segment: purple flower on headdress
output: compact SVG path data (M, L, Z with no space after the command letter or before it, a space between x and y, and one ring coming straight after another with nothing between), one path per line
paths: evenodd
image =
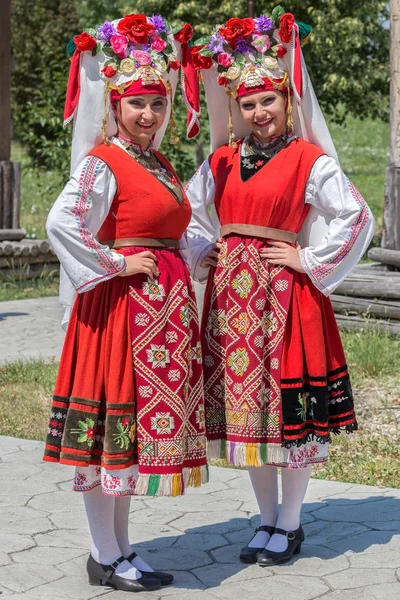
M153 14L149 19L150 23L152 23L155 28L157 33L164 32L166 32L166 28L164 20L161 15L155 15Z
M274 23L271 18L267 17L264 15L260 15L259 17L254 19L256 27L256 32L258 33L262 33L266 31L274 29Z
M246 40L242 39L240 39L236 42L235 51L244 54L248 52L252 52L254 50L253 49Z
M226 43L224 38L218 32L212 35L211 34L209 45L208 43L208 48L214 52L212 53L218 53L223 52L223 44Z
M97 36L99 40L105 43L109 43L112 36L117 34L117 32L113 24L107 20L106 21L106 22L98 28L97 32L98 32Z

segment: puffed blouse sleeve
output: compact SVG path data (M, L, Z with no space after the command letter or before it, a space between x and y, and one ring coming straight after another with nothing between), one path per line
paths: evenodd
M69 279L78 293L86 292L101 282L114 277L124 269L126 265L124 256L120 255L97 241L96 236L110 210L117 188L115 177L106 163L97 157L87 156L78 166L62 192L55 202L48 216L46 227L50 242L59 260Z
M303 268L317 288L325 295L330 295L356 265L367 249L374 232L374 219L369 208L359 192L344 174L339 165L334 159L324 155L319 158L314 164L307 183L305 195L305 201L329 217L329 225L324 235L317 244L304 247L300 252L300 257Z
M200 264L204 255L206 254L218 237L220 228L218 218L215 211L214 202L215 187L214 180L208 158L201 166L186 186L185 191L189 199L192 209L192 217L184 237L181 241L181 250L189 265L193 279L199 282L204 282L208 276L209 267L201 267Z

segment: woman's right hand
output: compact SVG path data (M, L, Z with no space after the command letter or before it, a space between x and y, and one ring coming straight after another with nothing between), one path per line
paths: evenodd
M222 237L217 242L210 247L203 257L200 263L200 267L204 268L211 266L217 266L219 252L222 248Z
M123 277L141 273L145 274L152 278L157 278L160 274L157 265L157 257L150 251L147 250L133 255L125 256L126 266L125 270L118 274Z

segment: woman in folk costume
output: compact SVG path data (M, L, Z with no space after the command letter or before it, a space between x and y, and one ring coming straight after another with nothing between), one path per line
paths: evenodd
M373 233L373 216L361 196L341 171L336 153L312 87L300 49L299 31L307 32L308 25L294 23L294 16L277 7L269 17L230 19L225 26L217 25L210 38L201 38L192 49L195 66L201 71L208 105L213 152L194 176L186 190L194 211L187 235L194 279L207 282L203 316L203 348L206 424L210 458L223 457L234 465L247 466L261 514L261 525L240 555L241 560L266 566L285 562L300 550L304 536L299 515L313 464L327 461L330 433L357 429L350 382L340 337L328 295L353 268L367 248ZM277 467L282 467L282 506L278 512ZM233 130L240 139L234 142Z
M76 49L72 58L66 105L66 121L74 119L71 178L50 212L47 225L49 238L65 272L61 293L69 322L54 395L44 459L75 466L74 491L82 490L93 544L87 567L91 585L109 585L125 591L153 590L174 580L172 575L152 570L131 548L128 537L130 495L173 496L183 494L185 486L198 486L207 481L206 450L201 357L197 311L190 275L180 253L180 240L190 220L191 208L173 167L157 149L165 133L178 77L179 59L189 64L187 43L193 30L187 25L175 32L161 16L131 15L75 37ZM71 312L71 286L78 292Z

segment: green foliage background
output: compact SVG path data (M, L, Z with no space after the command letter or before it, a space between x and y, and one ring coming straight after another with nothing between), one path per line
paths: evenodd
M65 132L62 127L62 116L68 70L65 46L70 36L88 27L93 27L107 19L111 20L130 12L160 13L174 23L179 21L190 22L200 35L209 31L214 24L224 22L231 16L247 16L247 0L210 0L201 3L194 0L179 3L174 0L139 0L131 5L124 0L12 0L13 11L12 24L12 41L15 60L12 89L12 102L15 136L23 145L35 168L58 171L67 177L69 160L70 128ZM311 41L304 46L304 52L310 74L318 97L325 114L330 115L332 120L341 123L348 115L388 120L389 76L389 31L384 25L388 17L388 4L383 0L311 0L309 5L300 0L282 2L285 9L294 13L297 20L305 21L313 26ZM203 128L199 141L172 147L165 142L162 149L177 167L182 178L186 179L195 169L194 151L188 152L193 146L201 156L202 146L208 139L206 108L202 102ZM186 115L179 92L175 103L176 117L181 139L184 140ZM255 0L255 14L269 14L276 2L259 2Z

